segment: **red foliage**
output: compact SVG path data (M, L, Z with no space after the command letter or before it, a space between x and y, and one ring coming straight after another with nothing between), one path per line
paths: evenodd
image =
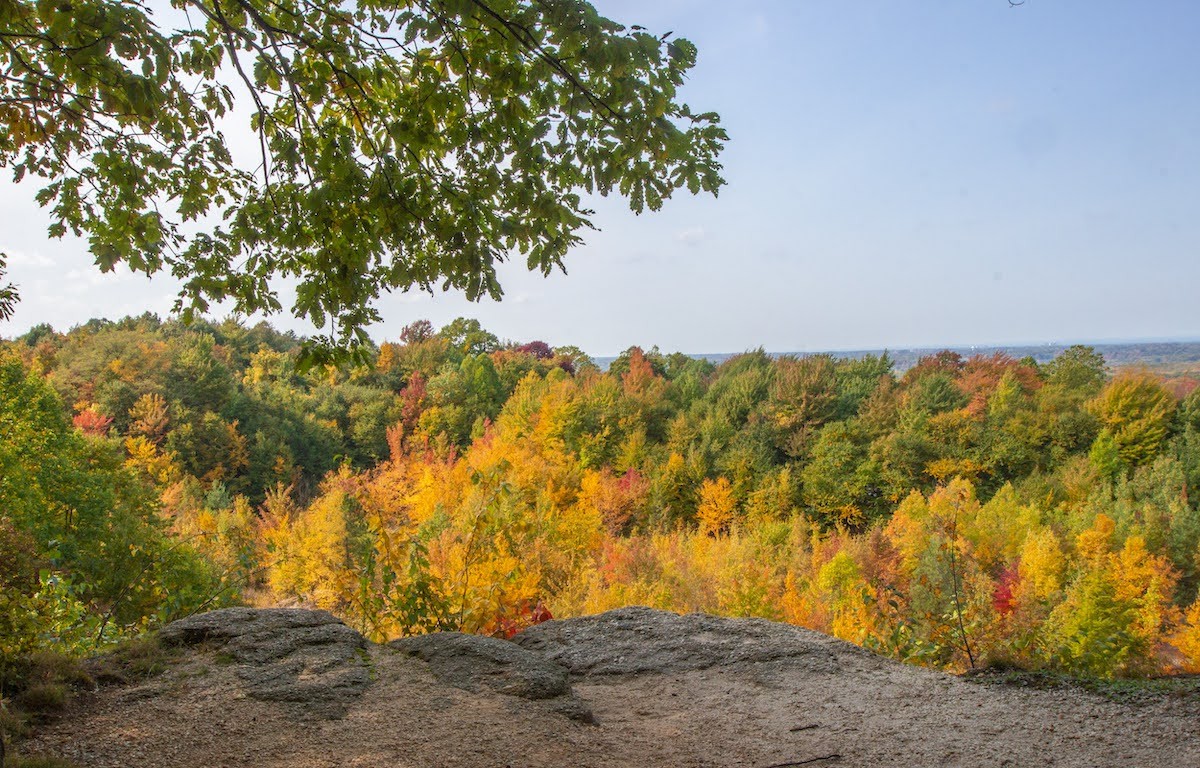
M107 417L90 407L82 411L73 418L73 425L86 434L94 436L103 436L107 434L113 422L113 418Z
M543 341L536 340L517 347L517 351L522 353L531 355L540 360L547 360L553 358L555 353L551 347Z
M534 601L530 600L520 605L513 614L497 616L484 630L485 634L506 639L510 639L522 630L534 625L553 619L552 614L541 600Z
M432 324L427 320L418 320L404 327L400 334L400 340L407 345L420 343L432 338L435 334Z
M649 482L636 468L629 468L622 476L618 482L618 486L622 493L626 494L639 496L645 494L649 486Z
M622 377L623 388L626 397L644 405L660 402L667 386L667 382L655 372L653 364L645 355L640 348L634 347L629 357L629 367Z
M402 402L401 419L409 428L414 427L422 412L427 395L427 384L423 375L419 371L412 373L406 386L400 396Z
M407 385L398 395L401 406L400 419L386 430L391 461L398 461L415 448L412 437L417 435L417 428L420 417L425 408L427 396L427 387L425 377L419 372L412 372Z
M963 367L963 359L959 353L948 350L943 350L937 353L921 357L916 364L903 375L902 383L908 385L930 374L937 373L946 373L956 377Z
M531 624L538 624L553 619L553 616L548 608L539 599L532 609L529 616Z
M1003 571L997 581L993 590L992 602L994 608L999 615L1005 616L1013 612L1015 608L1013 597L1013 592L1019 577L1017 566L1013 565Z

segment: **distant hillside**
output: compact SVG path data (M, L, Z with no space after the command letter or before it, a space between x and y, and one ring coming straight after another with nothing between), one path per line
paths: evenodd
M1095 344L1089 345L1102 354L1109 365L1113 367L1140 365L1171 371L1200 370L1200 341L1162 342ZM1010 346L929 347L901 349L873 349L828 351L833 357L857 359L870 355L879 355L885 352L893 359L896 373L902 373L916 364L920 358L945 349L959 353L965 357L1001 353L1017 358L1031 357L1040 364L1048 363L1071 344L1045 344L1044 345ZM696 353L688 356L720 364L739 353ZM607 356L593 359L605 371L617 357ZM819 352L770 352L774 358L788 353L803 356L824 353Z

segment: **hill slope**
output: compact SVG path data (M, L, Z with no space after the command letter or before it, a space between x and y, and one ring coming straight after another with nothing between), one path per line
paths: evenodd
M84 766L646 766L1114 766L1123 765L1194 766L1200 763L1200 715L1195 701L1162 699L1135 709L1075 690L1038 691L980 685L945 674L898 664L818 633L787 625L627 608L587 618L548 622L523 632L513 642L447 633L374 646L328 614L318 611L229 609L178 621L162 631L163 642L180 650L169 671L149 682L90 694L66 717L43 730L25 749L69 757Z

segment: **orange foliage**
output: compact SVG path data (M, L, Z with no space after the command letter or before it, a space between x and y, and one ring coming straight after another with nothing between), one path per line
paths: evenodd
M92 406L88 406L77 414L72 421L74 426L85 434L93 436L102 437L107 434L113 422L112 418L102 414Z
M1041 387L1042 383L1035 369L1018 361L1006 354L998 352L989 356L979 355L972 356L963 365L957 376L956 383L958 387L969 399L965 411L972 416L979 416L986 412L988 401L1006 375L1011 376L1024 394L1031 394Z

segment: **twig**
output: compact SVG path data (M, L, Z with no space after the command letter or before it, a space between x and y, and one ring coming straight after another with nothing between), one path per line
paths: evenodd
M768 766L765 768L790 768L828 760L840 760L842 756L837 753L827 755L799 761L779 763Z
M799 732L818 728L819 724L814 723L810 724L804 725L794 727L790 729L790 732Z
M953 516L951 522L949 549L953 594L958 629L971 669L976 669L975 659L964 623L960 581L956 552L958 534L957 528L959 509L959 502L956 497L953 504Z

